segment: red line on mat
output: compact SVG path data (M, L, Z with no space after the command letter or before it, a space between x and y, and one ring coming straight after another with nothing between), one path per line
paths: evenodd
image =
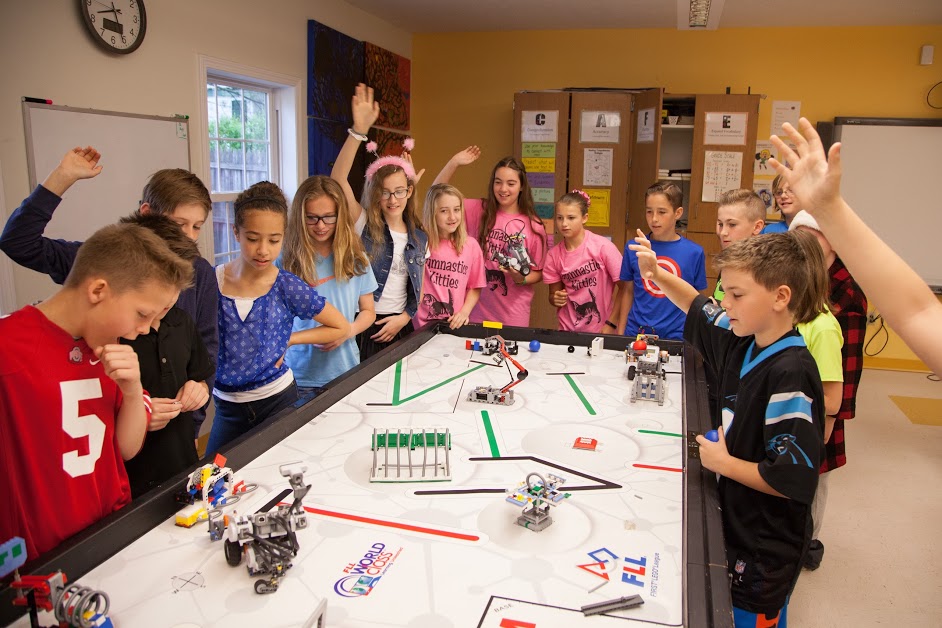
M304 510L310 513L320 515L364 523L400 529L408 531L416 532L461 540L474 541L480 541L479 536L424 527L403 523L378 519L345 513L331 511L305 506Z
M681 472L684 470L680 468L665 467L661 466L647 465L638 463L634 463L632 466L639 468L645 469L660 470L674 472Z

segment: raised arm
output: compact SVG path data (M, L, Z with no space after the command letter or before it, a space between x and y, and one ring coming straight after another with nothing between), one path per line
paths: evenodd
M43 234L61 200L61 196L78 180L96 177L103 168L97 164L101 155L91 146L83 148L77 147L66 153L61 162L18 208L10 216L0 236L0 249L14 261L22 266L47 275L61 285L70 270L78 249L81 243L45 238Z
M444 183L448 183L459 167L471 164L481 156L481 150L477 145L472 145L457 153L449 160L436 177L432 184Z
M654 282L676 306L684 312L688 312L694 300L699 294L698 290L679 277L663 270L657 265L657 257L651 248L649 242L639 228L635 240L636 244L630 244L629 248L637 253L639 269L643 277Z
M379 104L374 99L374 90L361 83L356 88L351 103L353 125L350 130L360 137L349 134L336 159L330 175L343 189L354 223L359 218L363 209L349 184L348 177L363 138L379 117Z
M822 231L849 271L887 322L916 354L934 371L942 373L942 343L936 331L942 326L942 305L915 271L911 268L861 220L840 195L841 164L840 144L833 144L826 159L820 138L809 121L803 118L799 122L800 132L787 123L782 127L796 148L792 151L777 135L770 138L780 154L791 166L791 170L773 158L769 162L789 184L800 205L815 217Z

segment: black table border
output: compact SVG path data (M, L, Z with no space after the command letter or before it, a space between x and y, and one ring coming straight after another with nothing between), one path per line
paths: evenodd
M674 355L683 355L684 492L684 626L726 628L732 625L732 609L715 476L701 467L691 435L711 430L704 369L701 358L690 345L676 341L662 340L658 346ZM495 329L469 324L455 331L434 323L400 340L329 384L321 395L308 402L301 401L279 413L252 431L229 443L223 453L233 471L240 469L360 387L369 379L409 355L439 333L474 339L498 333L507 340L516 340L524 351L531 340L554 344L573 345L577 351L587 350L594 338L600 335L514 327ZM61 569L73 583L181 509L174 497L189 477L188 471L179 474L122 509L67 540L55 549L23 565L20 574L50 574ZM6 576L0 589L0 624L8 625L25 613L12 605L13 591L8 587L13 576ZM631 340L623 336L602 335L605 349L623 351ZM213 456L209 452L202 462L210 462Z

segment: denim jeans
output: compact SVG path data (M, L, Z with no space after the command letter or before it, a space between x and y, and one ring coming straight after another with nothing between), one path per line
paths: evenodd
M207 455L213 455L231 441L252 429L283 409L290 406L298 400L298 391L296 383L292 382L288 388L267 398L248 402L232 402L221 399L214 395L215 414L206 450Z
M306 401L310 400L318 396L324 389L324 387L310 387L298 386L298 399Z

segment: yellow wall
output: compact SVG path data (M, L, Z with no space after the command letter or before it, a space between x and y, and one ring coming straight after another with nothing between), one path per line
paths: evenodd
M577 87L664 87L673 94L724 93L728 85L734 93L754 92L767 95L760 107L758 139L768 139L772 100L797 100L802 102L802 114L814 122L839 116L940 117L942 113L927 106L925 93L942 78L942 58L937 54L934 66L919 66L920 46L929 44L942 51L942 25L902 27L723 29L707 33L659 29L415 34L413 41L413 132L417 140L416 161L433 173L458 149L473 143L483 148L485 157L452 179L467 195L484 196L492 163L512 151L512 106L514 91ZM895 337L881 356L913 361L916 357ZM935 104L942 102L942 87L935 92Z

